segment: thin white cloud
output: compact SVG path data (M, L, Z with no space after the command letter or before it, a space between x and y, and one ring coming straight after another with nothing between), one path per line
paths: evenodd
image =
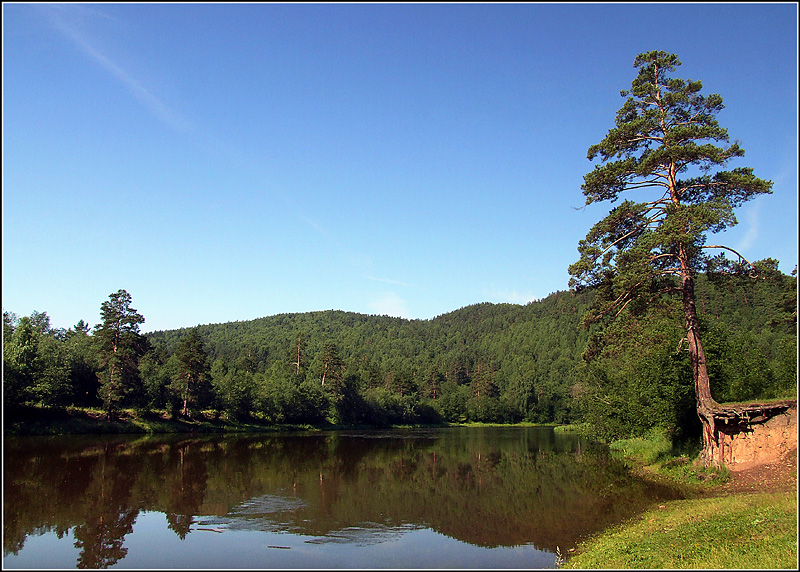
M386 278L377 277L369 275L363 275L363 277L369 280L383 283L401 286L406 287L413 287L409 284L404 282Z
M745 212L745 222L748 226L744 235L737 245L737 250L741 252L749 250L757 240L759 236L760 216L759 218L760 202L757 201L752 204L750 209Z
M320 224L316 220L305 214L301 213L296 214L311 228L319 234L328 240L332 240L330 233Z
M524 305L538 298L530 292L523 293L516 290L507 290L492 288L489 295L491 299L495 300L499 303L506 303L519 304Z
M387 292L370 302L368 306L376 315L386 315L394 317L408 318L409 314L406 301L393 292Z
M150 113L174 129L182 132L187 130L187 122L171 109L130 73L108 57L92 44L84 33L80 32L77 26L70 22L70 17L78 14L71 8L57 5L46 11L47 16L55 28L71 41L86 55L122 83L134 97L147 108ZM91 10L86 13L93 15L100 15L108 19L112 19L108 16L95 10Z

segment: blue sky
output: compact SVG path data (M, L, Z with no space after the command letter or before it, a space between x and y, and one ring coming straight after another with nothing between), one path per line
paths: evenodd
M568 266L578 258L577 243L608 210L607 203L583 209L582 177L593 168L585 153L607 133L636 72L632 65L637 53L658 49L677 54L683 63L675 76L702 80L705 94L721 93L726 107L717 118L747 153L728 167L752 166L757 176L774 181L773 192L738 209L739 225L717 238L752 260L775 257L786 274L797 265L797 5L793 3L628 4L7 4L3 4L3 309L21 315L45 310L56 328L98 322L101 302L125 288L145 320L142 332L326 309L427 319L478 302L525 303L568 288Z

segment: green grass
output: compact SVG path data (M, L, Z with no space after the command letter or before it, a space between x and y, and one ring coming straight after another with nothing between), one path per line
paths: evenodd
M107 421L101 409L72 407L64 408L31 407L4 415L4 435L58 435L81 434L126 434L205 433L258 432L305 429L305 426L284 426L278 427L255 421L231 421L223 419L215 419L211 412L195 416L193 419L171 419L162 411L145 412L128 409L119 412L116 419Z
M646 465L652 465L660 460L666 459L671 455L673 448L672 442L664 431L653 429L647 436L620 440L610 443L609 448L613 451L618 451L626 458L635 460L643 463Z
M554 427L554 431L558 433L576 433L580 434L587 433L589 428L588 424L569 424L565 425L559 425Z
M630 521L603 532L579 545L574 553L568 554L562 568L603 568L610 569L655 568L717 569L721 568L758 569L797 568L797 492L784 493L736 494L708 498L717 486L729 478L728 469L705 468L691 461L691 454L676 452L665 433L655 430L645 437L616 441L608 446L633 466L633 470L645 478L669 482L682 488L686 494L686 500L669 501Z
M705 499L694 499L668 502L632 521L605 532L581 545L572 557L561 568L596 568L619 569L633 568L742 569L769 569L786 568L795 569L797 565L797 493L735 495Z
M543 424L524 421L513 423L498 423L490 422L470 421L468 422L464 422L454 423L456 422L447 423L448 426L469 427L554 427L558 427L553 424Z
M5 412L3 422L4 434L8 436L33 435L110 434L158 434L181 433L251 433L348 429L376 429L371 426L337 425L325 422L316 425L308 424L282 424L276 425L260 419L241 421L216 418L213 411L205 411L190 418L172 418L163 411L140 411L129 409L120 410L113 421L106 420L103 410L95 408L77 407L58 408L54 407L32 406L21 409ZM421 425L398 425L385 428L413 428Z
M714 486L725 482L729 477L729 472L727 468L704 467L692 461L691 457L696 456L699 450L691 449L687 451L676 450L673 444L664 430L653 429L646 436L615 441L608 445L610 450L632 464L639 473L652 478L656 477L669 480L682 485L695 485L700 484Z

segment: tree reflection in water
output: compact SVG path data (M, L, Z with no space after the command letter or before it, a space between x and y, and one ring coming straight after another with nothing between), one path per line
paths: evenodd
M541 551L567 550L582 537L631 516L658 500L677 497L677 492L633 479L623 464L610 457L605 449L547 428L452 428L379 433L343 432L196 437L174 436L138 438L108 437L6 438L4 450L4 555L20 553L28 535L49 532L62 535L71 530L79 553L77 567L105 568L125 559L127 550L123 545L141 511L164 513L168 529L182 540L196 530L281 532L309 536L313 544L348 543L358 547L385 541L423 527L472 545L484 547L534 546Z

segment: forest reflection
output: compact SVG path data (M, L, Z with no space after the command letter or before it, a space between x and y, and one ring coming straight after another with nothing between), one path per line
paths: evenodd
M328 432L197 437L179 436L137 437L23 437L4 440L4 555L19 553L28 536L52 532L61 537L71 531L79 551L78 568L107 568L126 557L124 543L141 511L164 513L170 533L182 539L194 531L278 531L317 537L316 542L375 543L406 530L424 527L474 546L491 547L529 545L552 552L572 546L582 537L628 517L660 499L677 498L678 492L637 480L603 448L548 428L491 428L487 427L376 432Z

